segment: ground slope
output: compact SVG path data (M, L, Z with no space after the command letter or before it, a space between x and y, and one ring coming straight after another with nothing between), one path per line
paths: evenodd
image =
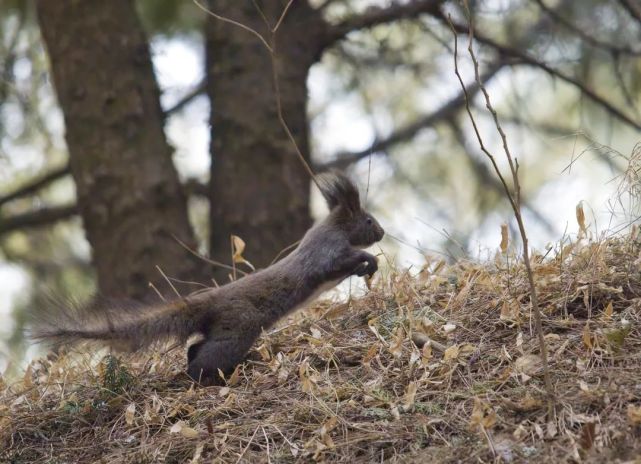
M514 257L499 254L493 262L478 264L463 261L451 266L433 261L418 276L400 272L380 277L364 297L344 303L319 303L263 338L226 387L197 388L179 376L185 362L181 349L98 359L76 353L32 364L21 382L3 386L0 395L0 462L24 463L289 462L633 462L641 455L641 310L640 243L636 233L631 237L566 245L534 259L556 400L554 418L548 414L539 347L532 326L526 275Z

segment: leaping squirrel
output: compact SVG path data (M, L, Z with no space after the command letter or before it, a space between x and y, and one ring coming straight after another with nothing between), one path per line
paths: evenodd
M384 230L372 216L362 209L357 188L345 175L333 173L317 176L318 184L330 210L329 216L307 231L297 248L286 257L270 266L222 286L201 291L173 302L129 308L105 305L92 308L73 305L57 305L35 316L32 331L32 338L63 344L92 340L132 349L139 349L161 340L173 339L184 344L190 336L200 333L202 340L188 347L188 376L204 385L220 384L219 368L225 375L229 375L244 358L262 330L267 329L283 317L351 275L372 276L378 269L376 257L362 250L383 239Z

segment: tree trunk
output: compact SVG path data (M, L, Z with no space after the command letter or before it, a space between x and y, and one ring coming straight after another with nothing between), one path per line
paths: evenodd
M300 239L311 223L309 208L310 178L278 118L276 93L272 76L272 62L270 52L258 38L246 30L209 16L206 28L208 91L211 103L211 214L211 256L222 262L230 262L230 235L237 235L247 241L246 258L258 267L267 266L279 251ZM307 96L306 81L310 66L318 59L320 38L324 32L325 24L319 14L304 1L295 1L276 33L275 61L278 72L283 115L305 158L309 161L308 127L306 109ZM266 23L275 26L287 1L240 2L236 0L217 0L209 3L213 12L252 28L270 42L272 35Z
M151 293L147 285L151 282L165 294L168 286L156 266L169 276L184 279L204 279L205 264L199 262L178 244L174 237L193 246L195 239L188 220L186 202L171 158L172 152L163 133L163 116L147 43L132 0L114 0L99 2L68 0L40 0L37 4L39 22L49 54L53 79L65 120L71 170L76 184L79 207L88 239L93 249L93 260L97 270L99 291L105 295L143 298Z

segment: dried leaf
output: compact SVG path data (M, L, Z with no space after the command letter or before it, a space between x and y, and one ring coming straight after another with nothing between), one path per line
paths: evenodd
M627 409L627 418L629 423L633 425L637 425L641 424L641 407L633 404L628 404Z
M523 346L523 333L521 332L520 331L517 335L515 344L517 349L522 353L523 353L522 344Z
M402 355L402 347L405 336L404 329L400 325L396 330L394 339L390 345L389 350L392 355L398 358Z
M508 231L508 225L507 223L503 223L502 225L501 223L501 236L500 249L503 254L507 253L508 245L508 236L509 238Z
M444 353L444 361L446 362L450 361L455 360L458 358L459 354L459 346L455 344L447 348Z
M479 427L486 429L492 428L496 423L497 418L495 412L490 405L482 401L478 398L475 398L472 412L469 421L468 426L472 429Z
M587 229L585 221L585 214L583 208L583 201L580 201L576 207L576 218L580 229L579 234L579 238L587 236Z
M452 332L456 329L456 325L452 323L446 323L442 328L445 333L448 334Z
M377 354L379 350L379 346L375 344L372 344L365 355L362 360L362 364L365 365L369 366L369 365L371 361Z
M374 325L378 322L378 318L375 318L368 320L368 326L370 329L381 342L386 346L387 346L387 342L385 340L380 334L376 326Z
M590 393L590 390L588 384L584 380L580 380L579 383L580 390L585 393Z
M201 462L202 453L204 448L204 443L199 443L196 448L190 464L197 464Z
M516 371L527 376L532 377L541 373L543 368L542 359L537 355L532 354L528 354L520 357L516 360L514 366Z
M417 391L417 382L413 381L408 384L403 400L403 409L408 412L413 406L415 402L415 398Z
M519 322L519 310L518 305L514 303L510 304L508 301L504 301L501 307L500 316L500 320Z
M610 301L606 307L604 311L603 316L605 320L609 320L612 318L613 314L613 305L611 301Z
M181 420L174 424L170 429L170 433L174 434L175 433L179 433L183 436L187 438L194 438L198 436L198 431L186 425L185 421Z
M513 401L506 399L503 400L504 404L511 409L518 412L529 412L540 409L543 405L543 403L540 399L532 397L530 393L526 393L524 397L518 401Z
M134 421L134 417L136 409L136 403L132 403L126 408L125 413L125 420L126 424L131 426L132 425Z
M240 370L241 366L239 364L234 370L230 377L227 381L227 385L232 386L236 385L238 383L240 376Z
M426 343L423 347L421 353L421 361L423 366L426 367L431 359L433 355L432 351L432 347L431 343Z
M233 254L232 259L234 263L243 263L249 266L253 270L255 270L254 266L242 256L246 246L245 242L239 237L235 235L231 235Z
M311 328L310 326L310 330L312 337L319 340L323 338L322 336L322 332L317 328L312 326Z
M320 429L320 433L321 439L327 448L333 448L334 446L333 440L329 434L337 425L337 416L333 416L323 424Z
M596 430L596 425L593 421L583 424L581 429L578 442L582 449L587 450L592 448L594 443Z
M546 435L548 439L554 438L558 433L558 428L555 421L549 420L546 425L547 433Z
M299 366L299 376L301 380L301 386L303 392L308 393L312 391L313 387L313 381L310 375L309 370L309 363L307 357Z
M271 360L272 356L270 351L269 350L265 345L266 344L261 344L260 346L255 349L259 352L260 356L261 354L261 359L266 362Z
M31 388L32 388L33 384L32 379L33 373L32 364L29 364L23 376L22 383L23 386L25 391Z
M592 349L593 348L592 335L589 326L589 322L586 322L582 332L582 340L584 344L588 349Z
M508 301L504 301L501 308L500 315L500 320L511 320L511 313L510 308L507 302Z

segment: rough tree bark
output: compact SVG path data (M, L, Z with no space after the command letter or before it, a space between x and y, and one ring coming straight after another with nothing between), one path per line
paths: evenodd
M156 267L160 267L168 276L184 279L204 278L205 266L175 242L174 236L189 244L196 243L187 216L186 199L181 189L171 156L172 152L163 133L163 118L147 42L131 0L111 0L107 2L97 2L66 0L41 0L36 3L39 21L49 54L53 79L65 120L71 170L77 187L78 204L88 239L93 249L93 260L97 269L99 290L106 295L142 298L151 294L147 283L152 282L165 293L168 287Z
M216 260L230 262L230 235L235 234L248 241L246 257L258 267L267 266L279 251L300 239L311 223L309 208L310 178L297 155L278 118L270 52L256 36L239 27L209 16L206 28L206 43L208 84L207 89L211 104L211 214L211 254ZM275 34L275 61L278 72L283 115L305 158L309 161L308 125L306 111L307 94L306 81L310 66L319 58L326 26L319 13L311 8L306 1L295 1ZM274 27L288 1L240 2L236 0L210 1L210 11L250 27L259 33L270 43L270 27Z

